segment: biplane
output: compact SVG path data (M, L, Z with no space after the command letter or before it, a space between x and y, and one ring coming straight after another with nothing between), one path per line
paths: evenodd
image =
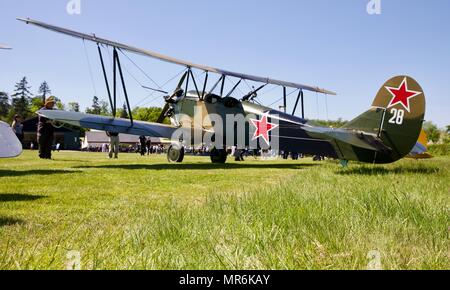
M239 149L272 150L330 157L339 160L345 165L350 161L357 161L378 164L392 163L408 155L416 144L420 134L425 114L425 98L422 88L413 78L404 75L393 77L382 86L368 110L341 128L330 128L317 126L305 118L304 92L314 92L318 94L337 95L333 91L302 84L234 72L194 63L102 38L92 34L87 34L29 19L18 18L20 21L97 44L100 61L112 112L112 117L54 110L42 110L37 113L51 120L65 124L104 131L170 139L173 143L168 150L168 161L173 162L183 162L185 146L205 145L211 148L211 162L216 163L225 163L228 155L227 147L234 146ZM186 67L173 93L157 90L165 95L165 105L158 122L152 123L133 120L124 78L118 52L130 52ZM279 110L264 106L257 101L258 93L269 84L282 88L284 107ZM118 76L120 79L130 119L116 118ZM102 51L104 47L113 50L113 85L112 90L105 67ZM249 93L238 95L236 89L244 80L260 83L258 88L253 88ZM287 113L287 89L294 89L297 97L292 113ZM235 86L229 91L224 91L225 81L229 78L236 80ZM194 69L203 72L205 77L202 84L195 78ZM217 75L218 79L208 88L210 75ZM296 111L300 105L302 110L302 117L296 116ZM170 119L171 125L162 124L166 118Z

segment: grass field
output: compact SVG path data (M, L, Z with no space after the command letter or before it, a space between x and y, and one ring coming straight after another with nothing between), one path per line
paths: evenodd
M386 269L449 269L450 183L450 156L421 161L405 160L389 166L350 164L349 169L342 169L334 162L315 163L308 159L301 161L274 161L266 162L251 160L241 164L212 165L207 158L188 157L182 165L167 164L165 156L142 158L136 155L122 155L119 160L108 160L103 154L68 152L55 153L55 161L39 161L36 152L25 152L20 158L0 160L0 269L65 269L78 258L74 251L79 251L81 269L366 269L371 263Z

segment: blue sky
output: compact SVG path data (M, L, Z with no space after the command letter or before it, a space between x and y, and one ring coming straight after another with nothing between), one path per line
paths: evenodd
M399 74L407 74L417 79L424 89L427 97L427 120L432 120L442 127L450 123L450 17L450 0L382 0L382 15L369 15L366 11L367 0L262 1L252 0L241 1L183 0L149 1L81 0L81 15L69 15L66 10L67 0L0 0L0 42L14 47L12 51L0 51L0 90L12 92L15 82L27 75L34 92L44 79L49 83L54 93L66 103L76 101L83 107L89 106L94 93L107 99L95 45L17 22L15 17L27 17L97 35L187 60L220 68L318 86L338 92L338 96L322 96L307 92L307 118L351 119L368 108L381 85L390 77ZM132 105L162 106L163 100L156 94L149 96L149 92L140 88L133 76L141 83L154 86L132 63L123 58ZM181 71L180 67L130 54L130 58L140 66L160 85ZM281 89L271 90L260 98L266 106L275 102L281 97ZM164 88L171 90L176 84L172 82ZM244 85L240 88L245 94L249 89ZM90 76L91 69L94 80Z

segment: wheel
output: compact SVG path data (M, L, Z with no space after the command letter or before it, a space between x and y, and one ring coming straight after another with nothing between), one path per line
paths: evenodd
M228 154L226 150L220 150L215 148L211 150L210 156L212 163L218 164L222 164L226 163Z
M171 145L168 150L167 156L170 163L179 163L183 162L185 152L183 147L179 145Z

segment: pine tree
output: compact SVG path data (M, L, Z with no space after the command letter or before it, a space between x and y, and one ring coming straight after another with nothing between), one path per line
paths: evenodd
M12 96L12 112L13 114L17 114L23 117L24 118L28 117L29 113L31 98L33 94L30 91L31 86L28 86L28 82L26 77L23 77L21 81L17 83L16 83L14 92L15 92Z
M125 119L129 119L128 111L126 103L125 105L124 103L122 109L120 113L120 118Z
M93 103L91 108L87 108L86 111L86 113L96 115L101 115L102 111L99 101L99 98L96 96L94 96L93 99Z
M11 108L11 106L9 102L9 98L8 94L4 92L0 92L0 119L5 120L6 120L9 112Z
M51 93L50 87L46 81L44 81L40 86L38 92L42 98L43 102L44 103L45 103L46 97L50 95Z

